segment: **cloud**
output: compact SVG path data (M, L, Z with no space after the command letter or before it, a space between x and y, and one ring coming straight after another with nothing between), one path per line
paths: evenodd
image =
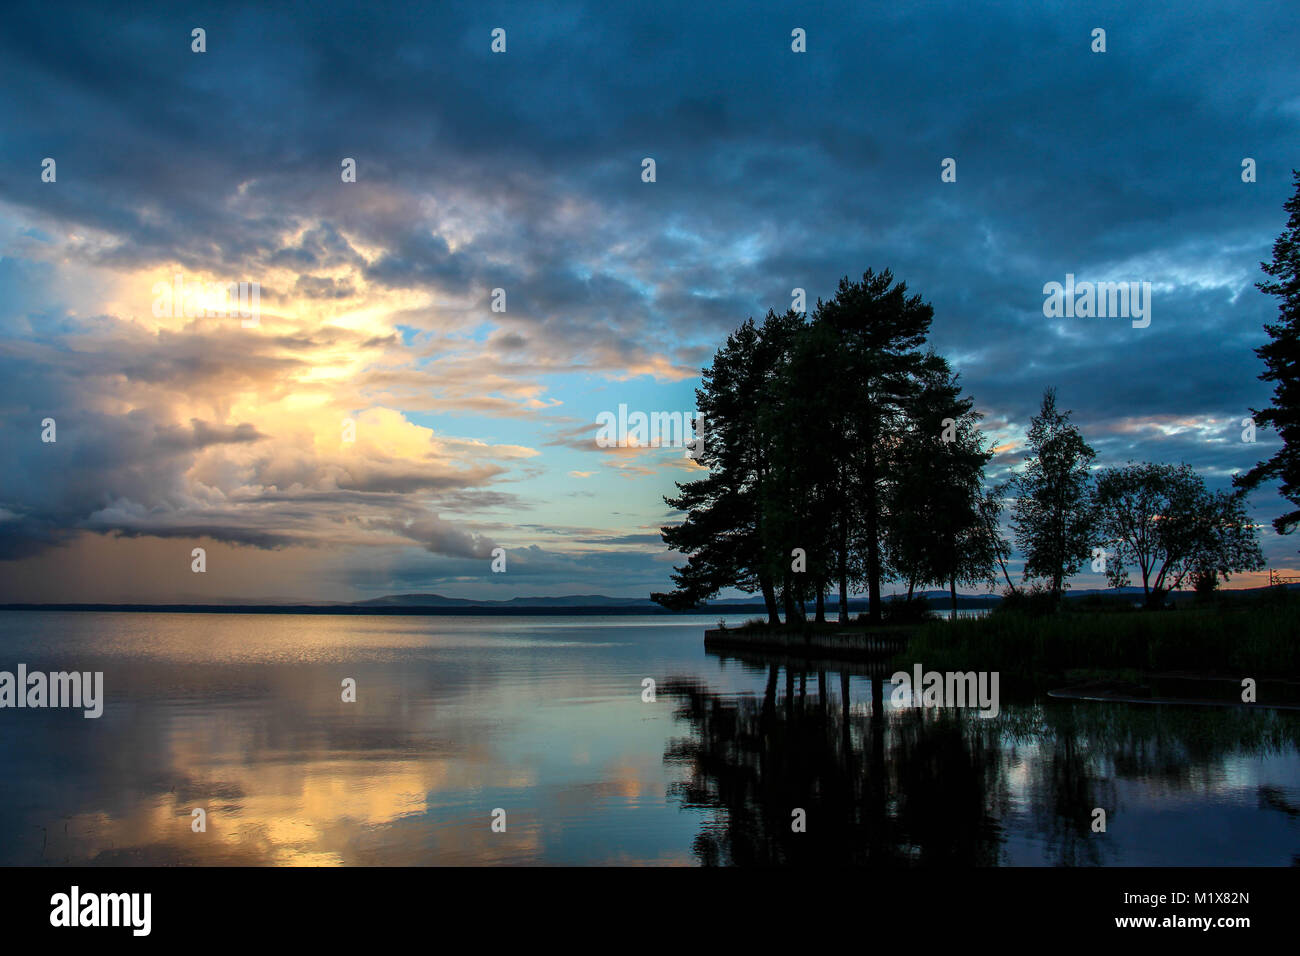
M1290 64L1300 28L1278 10L1198 3L1195 16L1153 16L1110 4L1085 18L1061 6L874 10L838 1L800 12L809 53L793 55L780 16L672 1L642 8L566 3L508 9L510 53L493 56L485 23L473 9L428 5L399 14L360 3L335 4L328 19L299 10L237 5L208 11L209 53L191 54L187 26L161 3L110 11L86 2L53 17L40 4L12 4L0 43L0 82L25 94L0 102L0 435L12 457L0 480L0 557L25 561L94 533L109 541L198 535L294 555L329 549L385 556L383 577L339 571L358 588L473 569L426 562L481 562L483 548L524 524L578 527L569 509L612 501L647 512L589 535L634 538L678 479L699 468L675 452L595 447L593 395L642 407L680 407L713 351L743 318L788 306L794 287L825 298L842 275L889 266L936 307L933 345L957 364L996 441L995 479L1022 459L1024 432L1045 386L1054 386L1107 465L1133 458L1190 462L1218 486L1268 453L1276 436L1241 442L1239 420L1268 401L1255 349L1276 306L1251 287L1281 225L1300 118ZM1066 275L1152 282L1152 324L1043 318L1041 287ZM264 315L254 330L225 319L154 317L151 288L179 273L196 281L260 283ZM525 552L525 565L557 587L586 572L616 591L663 589L665 570L632 552L604 563ZM1093 20L1107 22L1109 52L1089 52ZM1259 162L1259 183L1242 184L1238 164L1248 154ZM39 442L41 419L58 420L58 443ZM40 182L39 161L57 158L58 182ZM940 182L939 160L957 158L957 182ZM357 160L357 183L340 181L342 158ZM640 181L643 157L657 160L657 182ZM1276 503L1264 491L1252 498L1262 519ZM1269 541L1272 558L1293 557L1289 542ZM607 451L595 470L575 452ZM496 288L506 291L506 311L491 311Z

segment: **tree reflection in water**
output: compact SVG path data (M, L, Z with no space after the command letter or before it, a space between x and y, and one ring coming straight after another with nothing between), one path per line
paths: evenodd
M669 791L683 806L715 811L695 839L694 851L703 865L782 866L991 866L1004 862L1008 829L1013 828L1042 846L1047 862L1067 866L1105 864L1114 853L1104 834L1092 833L1093 808L1105 808L1111 827L1118 816L1116 779L1151 779L1174 790L1191 788L1230 754L1293 751L1300 740L1295 716L1269 711L1127 705L1041 699L1004 700L1000 716L989 719L969 710L893 706L887 681L895 668L882 664L816 664L788 658L729 653L722 656L767 671L763 697L722 695L693 680L668 680L661 691L679 705L675 716L689 726L689 735L671 740L664 760L681 766L685 777ZM806 810L806 832L793 831L794 809ZM1261 804L1276 808L1279 800L1261 797Z

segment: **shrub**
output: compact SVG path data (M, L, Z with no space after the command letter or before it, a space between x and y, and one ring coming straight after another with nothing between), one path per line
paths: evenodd
M1075 610L1091 612L1135 612L1140 609L1139 604L1134 597L1118 594L1089 594L1068 602L1065 606L1068 610Z
M1039 585L1034 585L1027 590L1003 590L1001 602L993 609L995 614L1009 613L1031 617L1040 617L1053 614L1057 611L1059 603L1056 596L1051 590Z
M907 624L920 623L928 618L930 609L929 602L924 596L918 595L909 598L896 596L882 603L882 620L887 623L898 624Z

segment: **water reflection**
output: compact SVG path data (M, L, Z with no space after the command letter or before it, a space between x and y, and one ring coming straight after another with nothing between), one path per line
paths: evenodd
M19 614L0 617L2 659L48 669L104 670L107 704L99 721L60 711L7 710L0 715L0 864L467 865L636 862L690 864L689 843L697 822L668 802L662 746L672 720L669 708L640 703L641 679L698 647L701 622L651 627L631 622L308 618L283 616ZM345 675L357 681L357 703L342 703L339 683ZM191 810L207 809L207 833L191 832ZM491 831L491 810L507 810L507 832Z
M1289 864L1300 847L1300 715L1015 698L1004 685L1001 716L891 707L882 674L864 666L835 669L782 658L707 655L700 640L708 619L517 619L0 613L0 666L104 671L106 703L98 721L65 711L0 711L0 864L365 865L693 864L928 866L1015 864ZM1099 838L1089 827L1093 806L1108 808L1108 832ZM357 680L357 703L340 702L340 680ZM791 810L807 811L807 833L791 833ZM507 810L507 833L490 830L491 810ZM191 831L193 808L207 809L207 833ZM658 680L658 700L642 701L644 678Z
M1026 700L1007 704L999 718L984 718L969 710L893 706L885 666L860 665L833 670L786 657L723 654L748 669L766 674L763 695L744 698L713 692L702 682L684 678L667 685L690 734L672 741L664 756L687 774L672 790L683 806L711 810L712 818L693 843L695 856L704 865L988 866L1003 863L1041 863L1070 866L1142 862L1286 864L1294 859L1285 848L1300 845L1296 808L1299 723L1293 713ZM1189 859L1169 859L1186 835L1193 837ZM1107 832L1093 832L1094 807L1106 810ZM806 833L791 826L795 807L807 812ZM1211 834L1226 829L1233 838L1217 845ZM1261 772L1286 784L1260 782ZM860 700L852 690L867 683ZM1195 814L1178 813L1194 803Z

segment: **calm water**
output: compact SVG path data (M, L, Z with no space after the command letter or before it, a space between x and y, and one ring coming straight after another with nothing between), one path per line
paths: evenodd
M641 864L760 863L897 865L1292 864L1300 855L1300 714L1019 699L1002 690L1002 716L991 720L956 711L893 709L888 689L866 671L802 671L772 659L725 660L704 652L701 634L712 618L519 618L37 613L0 613L0 670L103 670L107 703L100 720L84 720L79 711L0 709L0 864ZM1090 832L1092 808L1108 810L1107 833ZM191 832L191 809L207 810L207 833ZM341 680L356 679L358 702L341 702ZM790 832L794 807L807 811L807 833ZM656 701L642 702L642 679L657 681ZM495 808L506 811L506 833L490 828Z

